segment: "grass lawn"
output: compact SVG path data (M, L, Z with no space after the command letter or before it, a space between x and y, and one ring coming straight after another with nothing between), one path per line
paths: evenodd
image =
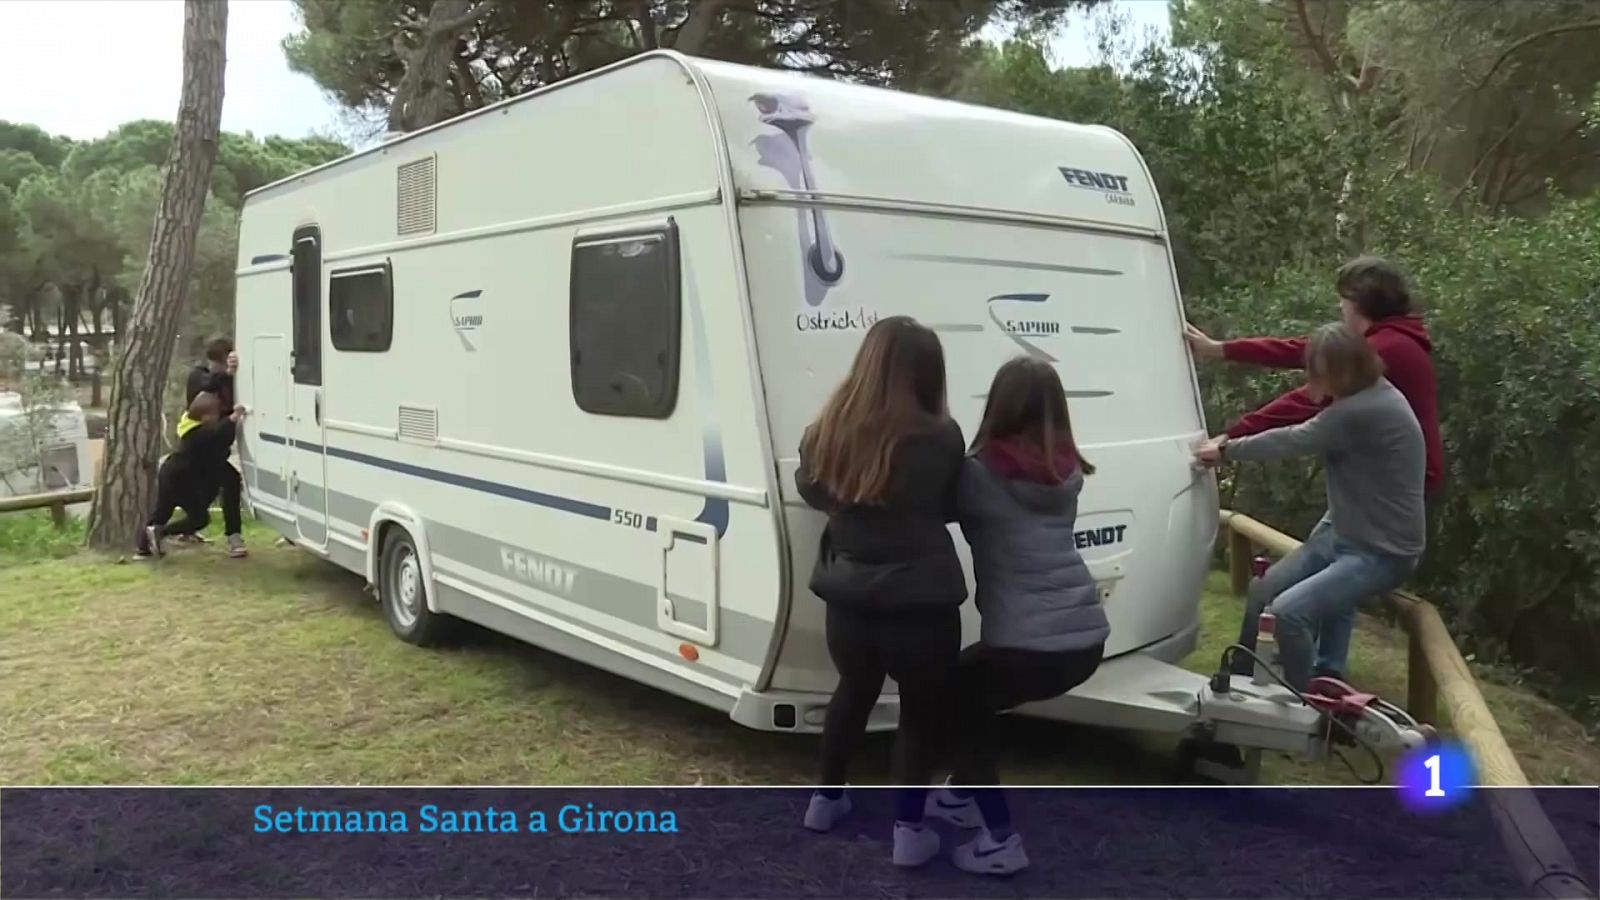
M816 738L752 732L709 710L496 635L472 630L457 647L422 651L394 640L360 580L294 549L273 547L266 532L252 531L250 560L227 560L217 546L175 550L162 564L115 563L72 550L76 535L54 537L43 515L0 518L0 783L451 784L804 783L811 779ZM1027 783L1162 783L1170 778L1173 745L1141 736L1017 719L1005 722L1012 749L1005 770L1008 781ZM1526 692L1488 684L1486 694L1531 779L1546 783L1600 783L1600 753L1572 718ZM1353 650L1354 679L1389 696L1404 698L1404 638L1364 620ZM1241 604L1227 595L1219 575L1204 599L1204 643L1188 664L1209 671L1236 628ZM1337 762L1313 765L1271 758L1264 779L1276 783L1350 783L1354 777ZM889 739L875 735L853 780L869 784L886 776Z

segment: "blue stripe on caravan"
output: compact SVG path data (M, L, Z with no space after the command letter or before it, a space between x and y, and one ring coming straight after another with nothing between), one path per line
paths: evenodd
M261 433L260 437L265 442L288 446L355 462L424 479L508 498L543 507L610 522L613 509L602 505L553 495L518 487L410 464L335 447L327 447L274 434Z

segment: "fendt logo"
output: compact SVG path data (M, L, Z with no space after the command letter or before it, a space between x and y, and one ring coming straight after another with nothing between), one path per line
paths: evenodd
M1108 203L1129 206L1134 205L1127 176L1106 172L1094 171L1063 166L1058 168L1067 183L1074 188L1101 192Z
M1083 550L1096 547L1123 543L1127 527L1126 523L1074 532L1074 542L1076 549Z

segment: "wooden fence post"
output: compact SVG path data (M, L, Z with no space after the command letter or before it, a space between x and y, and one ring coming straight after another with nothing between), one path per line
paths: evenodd
M65 501L57 500L49 505L50 513L54 527L58 530L62 530L66 528L68 521L67 511Z
M1419 721L1431 725L1437 725L1438 695L1438 685L1429 664L1419 629L1413 617L1407 617L1408 647L1407 676L1407 696L1406 711Z
M1507 853L1531 896L1558 898L1596 898L1595 891L1585 881L1560 835L1556 832L1487 705L1471 671L1455 644L1435 607L1404 590L1390 593L1386 598L1400 612L1409 632L1408 712L1421 721L1434 725L1441 702L1447 719L1474 758L1478 772L1478 785L1511 789L1485 792L1492 819ZM1221 510L1222 525L1230 529L1230 567L1238 585L1241 567L1236 561L1249 559L1249 543L1258 542L1274 555L1286 554L1299 544L1294 539L1245 516ZM1250 540L1240 541L1240 531L1251 535ZM1245 562L1242 569L1248 579L1249 565ZM1244 551L1234 551L1242 542Z
M1252 555L1253 549L1251 540L1241 532L1230 529L1228 547L1228 558L1232 592L1238 597L1246 596L1252 576Z

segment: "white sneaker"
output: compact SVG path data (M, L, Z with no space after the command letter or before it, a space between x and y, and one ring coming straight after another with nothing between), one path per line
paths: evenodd
M812 831L821 832L830 831L835 824L851 812L852 804L847 794L834 798L828 798L819 793L814 793L809 802L804 818L803 826Z
M893 839L893 861L895 865L903 867L919 867L933 859L939 852L941 844L938 833L924 824L913 825L897 821L894 826Z
M929 792L925 806L925 816L942 820L962 829L974 829L983 827L985 823L973 797L959 797L947 788L940 788Z
M1029 865L1020 834L1014 832L1003 841L995 841L986 829L977 839L960 846L953 852L953 863L964 871L975 874L1008 875L1024 869Z

